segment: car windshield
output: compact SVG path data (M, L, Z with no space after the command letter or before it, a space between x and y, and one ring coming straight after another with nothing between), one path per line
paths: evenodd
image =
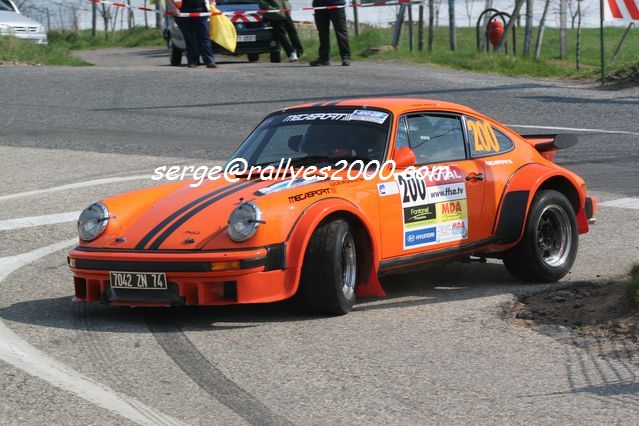
M243 158L251 165L262 165L290 158L299 161L317 162L350 159L374 160L383 161L390 127L391 118L389 113L377 110L347 109L291 111L270 116L251 134L235 153L232 158Z
M0 11L7 11L16 12L16 11L9 2L8 2L4 0L0 0Z

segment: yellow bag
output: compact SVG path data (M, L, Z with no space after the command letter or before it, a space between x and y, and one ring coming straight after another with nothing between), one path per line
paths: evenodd
M231 52L235 52L237 44L237 36L235 26L227 16L219 14L220 15L212 15L210 19L210 34L211 40L223 47ZM210 12L215 13L221 12L216 8L212 6Z

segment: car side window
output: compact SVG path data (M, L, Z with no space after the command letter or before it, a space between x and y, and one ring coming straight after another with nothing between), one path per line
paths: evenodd
M428 114L414 115L408 116L407 121L410 147L415 153L417 164L434 163L458 160L462 160L466 158L465 144L462 123L460 117L450 115Z
M504 134L492 126L488 122L472 117L467 117L466 122L472 157L480 157L499 154L510 151L514 146L512 141Z

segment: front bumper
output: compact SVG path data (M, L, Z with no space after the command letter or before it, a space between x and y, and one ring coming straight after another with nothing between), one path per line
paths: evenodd
M21 40L28 41L40 45L48 45L48 38L46 34L38 33L13 33L11 35Z
M74 302L99 302L113 305L132 306L224 305L233 304L271 302L287 299L295 293L299 270L285 268L285 245L279 244L266 247L239 251L187 252L97 250L78 247L69 253L68 262L74 276L75 295ZM109 271L136 272L165 272L169 287L165 290L129 289L115 289L110 286ZM235 269L214 270L218 264L235 263Z

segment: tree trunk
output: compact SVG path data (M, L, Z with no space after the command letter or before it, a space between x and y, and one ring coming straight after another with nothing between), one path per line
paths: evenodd
M522 5L523 5L524 0L516 0L515 7L511 15L511 17L508 21L504 29L504 32L500 40L495 48L495 53L499 52L501 48L505 43L508 37L511 32L517 16L518 16ZM516 42L513 38L513 44Z
M581 2L582 1L578 0L577 11L576 13L577 17L577 23L576 46L576 69L579 70L580 68L580 60L581 26L582 17L581 10Z
M145 28L148 28L148 13L146 10L144 13L144 16ZM144 0L144 7L145 9L147 8L148 0Z
M449 24L449 41L450 51L457 51L456 29L455 16L455 0L448 0Z
M429 13L429 17L428 40L428 49L429 53L433 53L434 35L434 27L435 17L434 4L434 0L428 0Z
M524 57L530 57L530 53L532 41L533 23L533 12L534 0L526 0L526 14L525 31L523 51Z
M535 49L534 56L534 60L536 61L539 59L545 26L545 22L548 11L549 10L550 0L546 0L542 16L540 20Z
M162 27L162 16L160 13L156 13L156 27L157 29L161 29ZM160 11L161 9L160 4L160 0L155 0L156 11Z
M560 20L560 58L565 59L567 55L567 0L560 0L560 10L559 14Z
M95 39L97 32L97 5L96 3L92 3L92 24L91 34Z
M419 17L418 18L418 48L419 52L423 52L424 50L424 5L420 3L418 10Z

